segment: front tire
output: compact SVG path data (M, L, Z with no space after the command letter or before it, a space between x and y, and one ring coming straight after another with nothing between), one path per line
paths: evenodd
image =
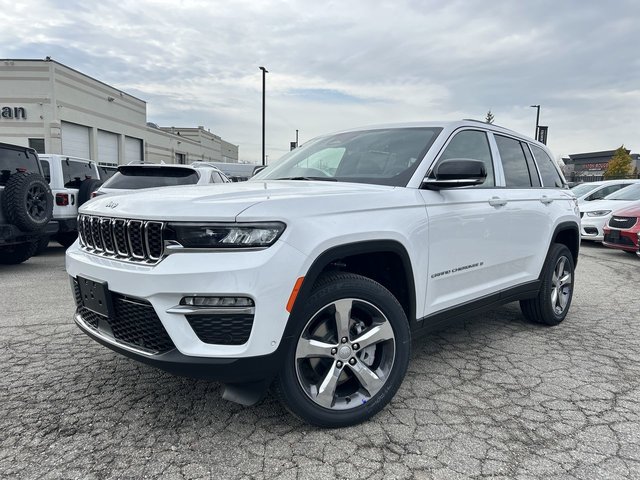
M407 369L410 353L410 332L405 312L395 297L379 283L363 276L347 273L333 273L320 278L306 302L303 314L289 320L296 323L280 374L274 383L274 392L290 412L308 423L322 427L345 427L363 422L378 413L393 397L401 384Z
M548 253L541 277L542 283L537 297L519 302L525 318L532 322L551 326L560 324L565 318L571 303L574 287L574 271L575 267L573 257L569 249L564 244L553 244Z

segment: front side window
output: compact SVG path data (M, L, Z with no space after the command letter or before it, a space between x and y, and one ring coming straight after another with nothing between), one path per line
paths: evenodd
M457 134L449 143L440 157L439 161L456 158L481 160L485 165L487 173L487 178L481 186L495 186L495 179L491 153L486 133L481 131L473 130L466 130Z
M544 187L553 187L562 188L564 185L562 179L555 166L553 161L543 149L535 145L531 145L532 150L538 166Z
M277 180L293 179L298 180L323 180L353 182L397 186L406 186L428 149L442 129L435 127L417 127L415 128L387 128L348 132L317 138L288 153L275 164L268 167L250 179L250 181Z
M96 178L95 171L91 162L85 161L80 161L68 159L63 159L62 164L64 187L67 188L79 188L81 183L86 179Z
M518 188L524 188L532 186L531 178L528 165L526 159L521 143L517 140L499 135L495 135L495 139L498 147L503 167L507 187Z

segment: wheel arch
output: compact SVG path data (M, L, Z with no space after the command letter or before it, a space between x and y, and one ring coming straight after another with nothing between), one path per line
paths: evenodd
M557 243L565 245L570 251L572 255L575 267L578 262L578 258L580 242L580 230L578 224L574 222L567 222L559 223L556 227L553 234L551 243L549 247L550 249L552 244Z
M291 311L290 319L298 317L304 308L304 299L310 295L317 280L324 272L335 270L364 274L358 268L354 268L353 264L360 264L363 259L379 260L384 258L387 263L399 259L399 265L386 263L387 266L392 265L402 272L402 277L396 285L392 285L388 282L382 281L380 276L363 274L379 282L394 294L402 306L411 326L416 322L416 298L415 283L412 264L407 250L401 243L395 240L369 240L355 242L332 247L318 255L307 271ZM284 337L290 337L294 322L289 321L285 330ZM398 295L402 288L407 293L404 295Z

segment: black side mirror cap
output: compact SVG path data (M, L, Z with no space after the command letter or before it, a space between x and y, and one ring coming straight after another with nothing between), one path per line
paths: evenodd
M478 185L482 184L486 180L487 174L486 168L484 162L474 159L455 158L445 160L439 163L430 176L425 177L422 184L422 188L439 190L440 189L462 187Z

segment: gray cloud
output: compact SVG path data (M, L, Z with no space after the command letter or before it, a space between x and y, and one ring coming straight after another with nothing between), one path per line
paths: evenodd
M24 0L18 4L0 0L1 39L5 58L42 58L46 55L148 101L148 120L167 125L206 125L227 140L239 144L242 159L257 161L260 155L261 76L258 65L267 66L267 141L270 158L280 157L299 128L303 140L328 131L365 124L415 120L482 118L490 107L500 124L531 135L536 117L530 103L542 104L541 122L550 126L549 143L556 154L614 148L622 143L639 152L640 63L637 51L637 21L640 5L631 0L614 2L584 1L493 2L467 1L322 2L265 1L255 2L165 1L107 1L99 3ZM24 18L38 18L25 28Z

